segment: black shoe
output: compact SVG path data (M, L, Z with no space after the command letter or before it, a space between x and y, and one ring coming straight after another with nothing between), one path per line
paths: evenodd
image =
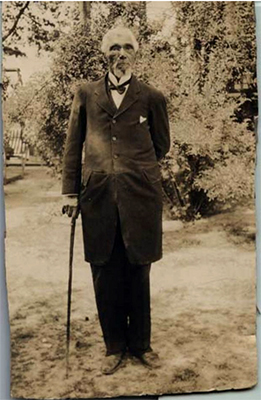
M153 351L149 351L135 357L138 358L142 364L143 364L147 367L153 369L160 368L161 366L160 359L157 353Z
M108 375L112 374L118 370L121 365L123 359L124 353L117 353L119 354L115 354L107 356L104 357L101 368L101 372L106 375Z

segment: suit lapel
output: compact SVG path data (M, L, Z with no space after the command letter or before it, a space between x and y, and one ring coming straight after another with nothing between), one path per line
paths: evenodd
M98 105L102 108L109 114L114 117L116 108L112 101L109 97L106 88L106 77L104 77L98 82L97 83L97 87L95 91L96 97L96 101Z
M116 112L114 116L116 117L123 113L124 112L134 103L138 100L138 94L140 91L140 86L138 81L135 76L132 76L132 78L128 89L119 108Z
M98 83L97 81L97 87L95 91L96 97L96 101L99 105L102 108L109 114L114 117L118 116L124 112L134 103L138 100L138 94L140 91L140 86L138 81L134 75L132 78L128 89L118 110L113 102L109 97L106 88L106 77L102 78Z

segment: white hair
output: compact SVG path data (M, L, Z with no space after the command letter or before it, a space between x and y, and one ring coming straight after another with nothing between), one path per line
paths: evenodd
M110 29L104 36L102 42L101 49L103 53L106 53L109 49L111 45L113 40L118 37L123 35L124 34L128 34L134 49L136 53L138 51L139 45L134 35L130 29L123 27L115 27L117 28Z

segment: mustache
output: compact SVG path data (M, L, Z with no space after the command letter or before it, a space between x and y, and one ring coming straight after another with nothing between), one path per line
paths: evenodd
M117 55L113 55L109 56L109 62L111 63L122 62L126 62L130 63L130 61L127 57L121 58L121 56L120 55L116 56Z
M122 59L118 60L114 63L117 64L129 64L131 63L127 60L120 60Z

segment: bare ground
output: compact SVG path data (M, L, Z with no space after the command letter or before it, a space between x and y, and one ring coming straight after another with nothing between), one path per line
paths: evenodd
M77 225L74 264L72 317L72 338L70 352L70 379L65 379L65 335L68 267L69 219L61 216L60 183L46 173L45 168L27 168L25 179L6 186L6 218L7 222L6 263L12 347L12 398L59 398L114 397L126 395L157 394L236 389L255 386L257 380L255 322L255 251L253 238L255 218L253 208L242 208L185 226L176 221L164 221L164 258L152 266L151 283L152 313L152 345L161 357L163 367L158 370L149 370L130 358L126 358L123 367L111 376L103 376L100 372L100 364L105 351L98 321L89 266L84 262L80 218Z

